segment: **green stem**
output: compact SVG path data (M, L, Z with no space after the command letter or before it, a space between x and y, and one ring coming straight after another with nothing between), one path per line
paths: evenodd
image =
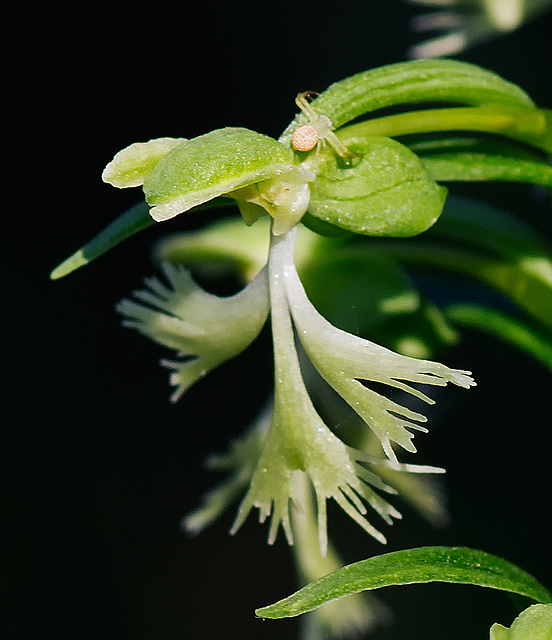
M271 235L271 243L268 263L271 312L271 319L273 338L275 366L275 391L276 395L280 394L284 397L295 397L297 385L303 386L302 378L295 343L284 279L285 266L290 251L294 251L297 226L287 233L280 236Z

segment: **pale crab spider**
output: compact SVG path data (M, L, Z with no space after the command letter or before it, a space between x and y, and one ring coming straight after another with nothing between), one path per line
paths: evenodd
M333 126L331 121L326 115L316 113L310 104L308 98L317 94L314 92L304 92L298 94L295 100L296 103L310 123L298 127L293 133L291 143L293 150L301 152L308 152L316 147L318 152L321 144L327 143L330 148L338 155L345 160L349 160L357 155L353 152L349 151L333 132Z

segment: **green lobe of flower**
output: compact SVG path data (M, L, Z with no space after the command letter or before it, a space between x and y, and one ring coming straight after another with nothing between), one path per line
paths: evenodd
M382 491L394 493L392 489L383 483L378 476L357 463L357 452L343 444L328 428L316 412L300 379L296 378L295 398L281 397L281 386L287 382L277 382L274 414L263 452L251 481L250 487L239 508L231 533L235 533L241 527L252 507L259 507L259 518L262 523L271 515L268 543L274 543L280 523L289 543L293 543L290 513L290 502L301 509L301 500L298 491L301 480L301 472L305 472L312 483L317 499L319 543L322 555L326 554L327 545L326 500L333 498L341 508L367 532L380 542L385 543L385 538L366 518L366 509L361 499L369 503L387 524L392 524L392 518L401 518L400 513L372 489L371 485Z
M134 143L117 153L111 162L107 165L102 174L103 181L119 188L141 186L156 164L174 148L184 142L186 138L160 138L143 143Z
M268 212L273 217L272 234L281 235L291 229L300 221L308 207L310 196L309 183L313 181L315 177L312 172L293 167L294 170L229 193L229 196L236 198L244 221L249 225Z
M324 221L357 233L376 236L411 236L421 233L434 223L442 211L447 191L433 181L425 170L419 158L405 146L389 138L368 137L348 140L348 148L362 156L354 166L344 166L332 155L326 154L322 157L318 176L311 188L311 196L308 213Z
M228 472L228 477L217 486L207 492L203 497L202 504L184 517L181 522L182 529L192 536L198 534L215 521L245 490L250 481L263 448L271 419L271 410L265 409L257 417L244 435L231 442L227 452L223 454L211 454L206 461L206 466L209 470Z
M412 442L413 435L408 429L427 431L420 423L426 422L426 417L383 396L361 383L361 379L388 385L406 392L429 404L433 404L433 400L410 383L445 386L450 382L464 388L476 385L469 372L451 369L441 364L400 355L385 348L336 328L318 313L308 299L294 268L290 265L286 271L285 284L292 314L300 339L309 357L321 375L363 419L378 437L386 454L394 465L399 466L390 442L395 442L409 452L415 452L416 448Z
M144 191L147 201L152 207L150 212L155 221L162 221L173 217L213 198L284 173L299 171L293 164L292 152L272 138L243 128L225 128L216 130L178 145L159 162L144 182Z
M235 295L224 298L206 292L193 281L188 271L183 268L165 264L163 270L169 282L169 288L155 278L146 279L148 289L134 293L139 302L127 299L120 302L117 309L125 318L124 325L135 329L155 341L178 352L185 359L174 361L162 361L163 365L174 370L169 380L177 389L170 400L175 401L193 384L215 367L243 351L257 336L265 323L268 313L268 291L266 273L262 272L244 289Z

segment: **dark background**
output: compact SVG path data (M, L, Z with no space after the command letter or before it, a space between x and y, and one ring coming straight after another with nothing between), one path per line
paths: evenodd
M356 2L139 3L50 5L21 7L4 19L2 68L3 82L2 259L2 445L0 473L2 480L2 638L173 640L187 638L296 638L297 621L260 622L252 611L295 590L291 555L280 538L272 549L265 545L267 530L250 518L235 538L226 535L235 510L195 540L179 532L179 518L198 503L201 493L219 479L201 469L203 457L219 450L254 417L271 385L269 340L209 376L172 407L165 372L156 365L165 352L121 327L112 306L152 272L148 251L153 241L167 232L199 226L216 214L179 219L148 230L64 281L49 282L48 271L139 198L136 190L118 191L100 182L101 171L114 153L131 142L166 136L192 137L222 126L244 126L276 137L295 113L294 97L298 91L319 90L355 72L405 59L407 47L417 40L408 32L408 19L417 11L398 0L367 0ZM390 550L428 544L459 544L485 549L517 563L551 586L549 511L550 481L550 372L494 340L467 333L464 344L445 356L449 364L473 370L479 386L469 392L450 390L429 435L416 437L426 462L445 466L453 527L434 530L405 508L405 520L387 532ZM446 585L391 588L379 595L395 612L395 626L372 635L374 639L484 639L493 620L509 624L515 612L505 595L475 588ZM513 34L467 52L460 58L486 66L525 88L539 104L551 106L551 14ZM550 201L531 188L505 185L498 188L475 187L462 191L490 200L535 223L550 237ZM336 509L330 509L330 530L348 562L383 551Z

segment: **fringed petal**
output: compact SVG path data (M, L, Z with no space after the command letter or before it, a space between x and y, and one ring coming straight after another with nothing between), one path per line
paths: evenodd
M177 388L171 399L175 402L195 382L221 363L234 357L242 351L257 337L267 319L269 304L266 272L262 271L255 279L236 295L224 298L208 293L194 282L189 272L181 266L164 264L162 268L168 282L168 286L156 278L150 278L145 281L147 289L133 293L136 300L123 299L116 308L124 317L124 325L135 329L158 343L177 351L178 360L163 360L161 364L173 370L169 381Z

